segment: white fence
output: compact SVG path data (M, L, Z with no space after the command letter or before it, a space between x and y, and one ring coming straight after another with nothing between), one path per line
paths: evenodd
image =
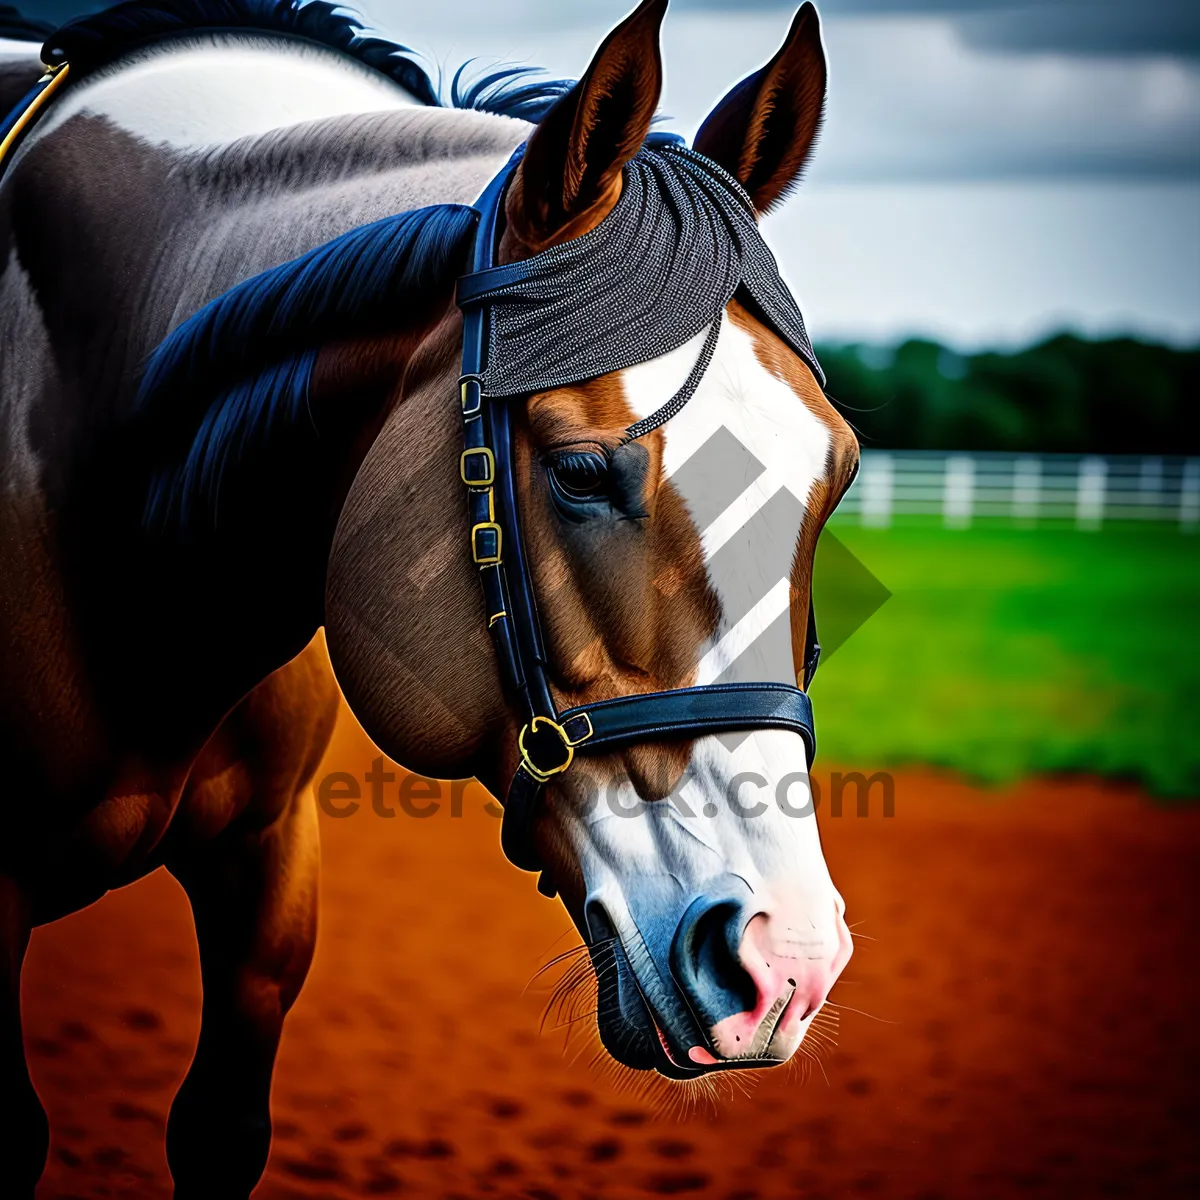
M1187 532L1200 528L1200 459L1175 456L1130 456L1028 455L865 450L859 475L837 510L840 518L851 518L870 526L889 526L894 516L919 515L940 516L948 528L964 528L980 518L1001 518L1028 526L1042 520L1069 521L1084 529L1098 529L1107 521L1146 521L1174 523Z

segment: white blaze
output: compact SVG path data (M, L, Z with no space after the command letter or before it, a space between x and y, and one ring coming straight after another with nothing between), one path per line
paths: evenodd
M675 417L661 427L665 438L664 473L669 479L724 426L766 469L700 532L707 562L745 527L764 505L783 488L806 506L813 486L826 473L831 437L829 430L790 387L761 364L752 336L729 319L724 319L713 360L695 394ZM655 412L679 390L695 363L706 336L706 330L675 351L622 372L625 398L639 420ZM701 660L698 684L711 683L789 607L788 581L765 580L761 600L732 627L724 624ZM720 580L713 580L716 591L720 594Z

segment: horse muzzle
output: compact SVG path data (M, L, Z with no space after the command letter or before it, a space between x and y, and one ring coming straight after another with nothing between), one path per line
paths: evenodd
M715 1070L767 1068L785 1063L797 1049L853 951L840 899L835 892L827 910L819 914L809 909L756 911L741 898L700 896L685 909L664 951L642 933L620 937L612 920L595 903L589 907L588 923L599 936L590 949L599 985L597 1009L600 1038L613 1058L635 1069L653 1069L670 1078L689 1079Z

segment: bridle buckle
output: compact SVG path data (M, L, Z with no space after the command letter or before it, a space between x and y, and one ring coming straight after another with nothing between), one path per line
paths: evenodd
M482 385L477 375L465 375L460 378L460 404L462 417L466 419L479 416L482 411Z
M548 717L540 715L536 716L519 732L518 743L523 766L538 782L545 782L555 775L565 772L572 764L577 746L591 737L593 732L590 720L585 714L580 714L586 722L586 732L573 740L562 724ZM544 754L559 757L549 763L535 761L535 752L540 759Z
M472 557L475 564L481 567L488 566L496 566L502 562L502 529L496 521L479 522L471 528L471 537Z
M496 482L496 463L493 451L490 447L472 447L463 451L460 456L460 477L465 485L471 488L483 490L491 487Z

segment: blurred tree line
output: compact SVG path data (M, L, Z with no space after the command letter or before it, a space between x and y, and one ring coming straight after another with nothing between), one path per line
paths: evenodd
M1093 341L1063 334L1019 352L962 355L930 341L910 340L893 349L866 345L827 345L816 348L828 380L828 394L858 433L865 448L991 450L1062 452L1194 454L1200 451L1200 423L1195 412L1200 396L1200 349L1181 350L1127 338Z

